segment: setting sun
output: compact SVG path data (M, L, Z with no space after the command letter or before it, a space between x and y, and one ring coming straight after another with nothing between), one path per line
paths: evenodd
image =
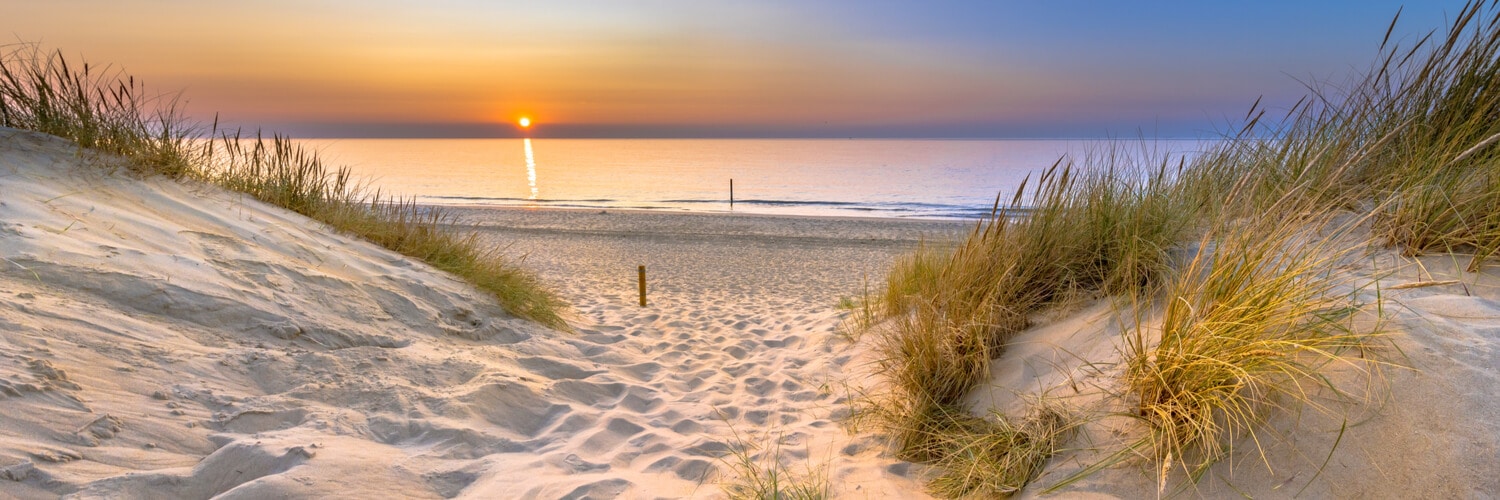
M522 128L528 128L532 124L530 117L521 117L518 121L519 126Z

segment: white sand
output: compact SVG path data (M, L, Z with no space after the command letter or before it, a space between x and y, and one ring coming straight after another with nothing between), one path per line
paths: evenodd
M922 496L917 467L887 457L871 435L849 435L841 426L852 349L836 335L838 297L858 293L864 272L879 280L891 259L928 233L950 231L953 224L750 217L550 212L506 231L491 226L513 222L520 212L462 211L465 221L486 225L485 235L509 243L577 306L576 334L559 333L507 316L490 298L418 262L330 231L309 220L237 195L194 184L102 174L71 144L43 135L0 128L0 401L0 497L221 498L344 497L599 498L712 497L721 495L713 470L724 468L720 457L739 440L764 444L777 437L794 473L821 467L839 495L857 498ZM652 306L636 307L634 274L637 264L650 265ZM584 223L584 217L609 217L612 222Z

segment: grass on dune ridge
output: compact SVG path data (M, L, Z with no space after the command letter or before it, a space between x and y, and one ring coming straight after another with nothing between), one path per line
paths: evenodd
M989 376L989 361L1001 355L1009 338L1030 326L1033 313L1085 294L1130 294L1158 287L1168 270L1168 249L1193 228L1169 180L1170 159L1149 154L1128 154L1115 150L1090 157L1083 166L1060 162L1041 175L1030 193L1031 211L1014 217L1002 211L951 250L927 248L898 263L889 277L882 314L890 320L879 327L874 341L880 373L889 381L890 393L871 406L873 415L895 442L899 456L909 460L938 463L945 471L962 470L961 474L944 473L932 485L935 492L950 496L1008 493L1020 489L1054 452L1049 446L969 446L970 442L1058 443L1076 426L1058 412L1045 412L1047 425L1030 425L971 417L962 407L967 393ZM1020 203L1027 192L1022 187L1011 202Z
M329 169L317 155L282 137L243 138L237 133L219 133L215 127L192 123L181 114L175 100L144 95L144 87L128 75L112 71L101 71L90 65L73 66L60 53L42 54L35 46L21 45L0 56L0 125L50 134L76 142L81 147L122 161L112 163L137 174L210 182L306 216L452 273L495 297L510 313L560 329L569 328L563 316L566 306L532 274L516 266L494 250L480 244L476 233L462 234L445 228L449 220L440 210L368 191L353 181L347 168Z
M1312 94L1277 119L1255 103L1241 128L1184 164L1157 156L1106 151L1076 163L1066 158L1014 194L1011 206L1029 206L1020 213L998 212L953 246L927 245L894 266L875 306L874 344L888 391L875 397L870 412L891 438L900 457L941 466L932 491L945 496L1010 493L1024 485L1054 451L1031 446L967 447L979 435L1006 436L1023 427L1000 418L980 419L964 411L964 397L988 377L990 363L1036 314L1081 295L1124 298L1155 323L1138 325L1125 339L1124 396L1152 431L1148 445L1166 470L1175 465L1193 477L1223 456L1232 441L1257 429L1271 411L1313 405L1307 393L1318 384L1333 388L1320 370L1368 341L1373 332L1353 330L1349 321L1359 305L1336 293L1335 258L1358 247L1326 230L1332 217L1352 216L1384 243L1407 251L1472 253L1471 272L1500 251L1500 14L1494 1L1472 1L1448 27L1403 47L1387 37L1371 70L1341 88L1309 86ZM1054 442L1075 423L1064 422L1033 431L1037 442Z

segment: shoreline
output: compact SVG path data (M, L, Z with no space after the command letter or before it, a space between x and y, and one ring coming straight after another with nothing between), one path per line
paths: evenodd
M886 217L847 215L829 215L785 214L750 212L720 211L700 211L669 209L625 208L568 207L527 206L487 204L454 204L418 203L422 206L442 209L475 210L512 210L516 211L596 213L600 212L634 214L673 214L764 218L809 219L830 219L877 222L882 221L930 222L939 223L963 223L972 224L984 219L980 218L956 218Z
M995 207L991 204L980 207L968 207L958 210L936 213L924 213L920 214L897 210L836 208L810 211L786 210L756 210L755 205L782 206L782 202L766 202L750 200L744 200L738 203L747 207L742 209L705 209L676 206L653 206L631 205L618 206L536 203L446 203L418 199L417 204L424 207L449 208L468 210L493 209L626 213L668 213L756 217L815 218L826 218L864 220L899 220L923 222L949 222L972 223L990 219ZM1031 210L1030 207L999 207L1013 213L1020 213ZM719 205L728 205L727 201L715 201Z
M449 226L513 232L528 232L542 234L587 234L625 236L646 234L721 237L783 237L812 240L818 239L835 240L860 239L899 243L939 242L963 236L973 229L978 220L945 220L744 213L716 213L639 210L609 210L471 205L422 205L439 210L450 217Z

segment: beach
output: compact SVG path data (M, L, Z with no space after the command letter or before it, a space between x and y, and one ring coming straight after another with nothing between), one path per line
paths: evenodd
M794 476L821 468L835 491L858 498L922 498L920 467L890 458L877 438L869 433L850 435L846 426L854 397L873 382L850 340L840 335L840 299L858 299L867 285L876 287L889 263L926 240L950 238L970 223L722 214L472 208L447 210L466 228L478 228L483 235L547 277L560 277L554 284L576 309L578 334L597 345L584 348L584 356L601 367L623 367L626 394L640 394L654 403L646 408L618 407L611 412L621 418L670 416L672 428L655 432L660 438L632 443L591 458L607 464L664 443L680 451L745 441L780 456ZM677 452L643 462L647 478L668 469L677 480L692 479L705 464L725 470L731 463ZM647 266L647 307L638 306L638 265ZM639 494L665 492L667 483L643 478ZM717 485L707 483L685 496L715 496Z
M441 207L452 229L469 232L537 275L571 305L568 332L509 316L492 296L409 257L337 233L321 223L205 184L111 172L110 159L46 134L0 129L0 431L0 496L24 498L315 498L338 497L477 498L719 498L743 478L774 472L785 483L821 485L834 498L923 498L932 469L895 458L885 437L853 414L883 389L867 340L849 336L850 304L880 290L891 263L923 245L966 235L972 222L485 207ZM1235 438L1232 452L1195 483L1159 482L1154 460L1127 450L1143 431L1122 382L1122 341L1132 311L1120 301L1088 296L1036 314L965 401L971 414L1022 418L1032 402L1051 400L1082 423L1020 497L1045 497L1057 485L1063 497L1134 498L1169 493L1214 497L1239 492L1269 498L1299 492L1315 498L1407 496L1482 497L1495 494L1500 402L1491 389L1500 377L1500 283L1491 264L1467 273L1467 260L1453 255L1407 256L1395 249L1370 246L1339 263L1340 292L1357 299L1365 325L1379 331L1367 348L1323 368L1329 386L1313 390L1308 407L1270 414L1265 430ZM648 305L639 306L637 266L646 266Z
M417 261L330 231L319 223L216 188L156 178L139 180L97 169L99 160L58 138L6 129L0 139L4 269L0 274L0 392L0 493L17 498L189 497L634 498L717 497L739 449L756 459L774 452L791 474L821 476L842 496L904 499L923 495L919 467L891 458L868 429L846 429L850 398L869 378L852 343L839 334L839 300L874 286L891 260L929 238L945 238L970 226L950 222L611 212L452 209L452 215L539 272L573 307L572 332L555 331L506 315L492 298ZM647 265L649 306L637 305L637 265Z

